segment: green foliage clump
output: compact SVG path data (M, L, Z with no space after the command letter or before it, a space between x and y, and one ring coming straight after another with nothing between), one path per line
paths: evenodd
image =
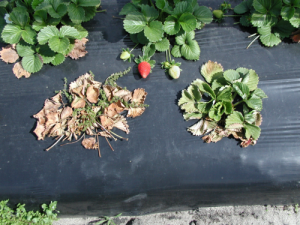
M210 23L212 20L212 13L208 7L198 5L197 0L158 0L154 1L150 0L132 0L131 2L126 4L121 10L120 15L126 15L124 22L124 28L130 35L131 40L135 43L143 45L143 52L147 52L146 56L150 58L158 51L163 52L169 50L170 45L173 45L172 54L175 57L183 57L189 60L198 60L200 56L200 48L197 41L195 39L195 32L194 30L203 28L204 25Z
M278 45L284 38L290 37L293 31L300 26L300 1L296 0L245 0L234 8L234 13L241 15L240 22L241 25L247 27L256 27L258 35L257 34L256 39L259 38L262 44L266 46L271 47Z
M57 214L55 214L59 211L56 211L57 202L52 202L48 205L46 204L42 204L41 209L42 207L42 213L38 211L34 212L35 211L26 211L25 206L25 204L18 204L16 209L14 210L7 206L8 200L4 201L0 201L0 225L28 225L32 224L45 225L51 225L53 221L57 220Z
M262 99L267 97L265 93L258 87L259 78L255 71L251 69L241 68L234 70L231 69L224 71L222 66L216 62L208 61L201 69L201 73L207 82L197 79L185 90L182 91L182 96L177 104L185 111L183 116L185 120L196 119L200 119L200 121L187 129L195 136L210 134L202 138L207 142L217 142L223 138L232 135L236 138L242 141L242 146L246 147L250 144L254 145L259 137L261 132L260 125L262 121L262 117L260 113L262 109Z
M55 66L64 62L65 56L72 51L74 47L75 39L81 39L87 36L88 32L80 24L90 20L96 15L96 9L100 4L100 0L11 0L0 2L0 23L1 41L10 44L16 44L16 49L19 56L23 57L21 62L24 69L31 73L39 72L44 64L50 63Z

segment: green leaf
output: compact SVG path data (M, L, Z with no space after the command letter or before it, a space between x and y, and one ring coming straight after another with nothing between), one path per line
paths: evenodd
M77 39L81 39L87 37L88 35L88 31L80 25L78 24L74 26L78 32L79 34L77 37Z
M246 122L244 127L246 131L245 135L247 139L250 139L251 135L253 139L256 140L259 138L261 131L261 129L257 126L247 123Z
M248 86L246 84L238 82L237 82L233 84L233 87L240 97L245 100L246 99L247 99L250 93Z
M20 26L16 25L9 24L5 26L2 32L1 36L5 43L13 44L18 43L21 37L23 31Z
M297 9L296 7L295 12L292 18L289 20L292 25L297 28L300 26L300 10L298 7Z
M145 35L143 30L142 32L138 33L137 36L138 42L143 45L147 45L149 42L149 41Z
M131 41L132 41L137 44L141 43L138 41L138 39L137 34L130 34L130 37ZM142 33L144 32L139 32Z
M239 112L238 111L234 111L231 115L228 116L225 123L227 125L224 127L229 128L240 128L244 126L243 123L244 123L244 119L243 115Z
M211 98L216 99L216 96L214 92L208 84L204 82L203 81L201 85L197 85L200 91L201 91L208 94L208 96L209 94ZM197 84L193 82L195 85Z
M79 38L80 34L79 36L79 33L76 28L69 26L62 26L60 29L60 37L70 37L75 39Z
M223 86L227 85L227 82L223 76L222 78L223 73L221 72L217 73L214 75L218 78L213 78L212 85L213 86L211 86L214 91L218 89L219 88L223 87ZM218 76L220 77L217 77Z
M81 7L76 6L76 5L71 3L71 4L68 5L68 14L70 18L73 23L78 24L82 22L85 18L85 10Z
M268 26L272 26L277 23L277 17L274 17L268 14L253 13L251 18L251 22L253 26L258 27Z
M43 60L43 63L46 64L52 62L55 57L56 53L51 50L47 44L45 45L39 45L37 49L39 50L37 50L39 54L39 56L40 54Z
M162 11L167 13L169 14L173 14L172 7L169 5L168 1L164 0L156 0L156 5L158 9L162 10Z
M224 105L225 109L225 114L229 115L230 114L233 112L233 106L231 102L223 102L222 104Z
M24 41L28 43L29 44L30 44L34 45L36 42L36 35L37 37L36 31L31 28L30 26L26 26L21 35Z
M154 42L160 41L162 39L164 32L163 28L163 24L159 21L151 21L148 26L145 27L144 32L145 35L149 41Z
M64 53L65 50L69 47L70 43L69 39L65 37L61 38L60 38L56 36L52 37L49 41L49 47L55 52L60 53Z
M30 55L24 56L21 62L24 69L29 72L32 73L38 72L42 67L43 66L42 57L37 54L33 54L35 55Z
M148 22L150 22L158 18L159 14L159 13L154 7L147 5L141 5L141 11L145 17Z
M243 77L242 83L246 84L248 87L250 91L252 91L256 89L259 81L259 77L258 76L254 70L250 69L244 78Z
M30 45L22 41L20 42L16 45L17 54L18 53L20 57L28 56L29 55L33 55L35 52L32 45Z
M269 13L275 16L281 15L280 14L280 13L282 6L282 1L280 0L254 0L253 2L253 6L257 12L264 14Z
M13 9L13 10L10 14L10 18L14 24L18 25L23 28L28 24L30 19L29 16L28 12L22 7L17 7Z
M290 6L283 6L282 10L281 11L281 15L283 19L287 21L292 18L295 12L295 8Z
M271 47L278 45L281 41L281 39L276 36L272 33L268 33L270 34L261 35L260 38L261 42L266 46Z
M7 1L4 1L0 2L0 7L5 7L10 3Z
M176 17L172 16L168 16L165 21L164 26L164 30L167 34L172 35L173 35L177 34L180 30L180 26L179 22L178 22Z
M50 62L55 66L59 65L64 62L65 58L65 56L63 54L59 53L55 55L55 58Z
M155 45L156 44L150 43L149 42L147 46L146 44L143 48L143 56L147 57L145 58L150 58L154 55L156 50Z
M253 14L247 14L240 17L240 22L242 26L249 27L251 24L251 15Z
M160 41L155 43L155 46L156 50L161 51L167 51L169 49L170 43L168 39L166 38L164 38Z
M85 16L83 20L83 22L87 22L94 18L96 14L97 10L96 11L96 7L83 7L83 8L85 12Z
M262 109L262 102L261 98L255 95L253 95L247 100L245 100L245 102L247 105L249 107L258 111L261 111Z
M188 60L199 60L200 54L200 48L197 42L198 41L192 40L190 42L189 40L187 44L183 44L181 48L181 55L187 59Z
M176 45L174 45L171 51L171 54L175 57L181 57L180 46Z
M254 111L251 112L246 114L245 117L244 116L246 122L250 124L253 124L256 120L256 114L253 113Z
M186 90L183 90L182 93L182 97L179 99L178 104L179 106L183 105L187 103L193 103L194 105L194 99L192 95Z
M258 88L253 92L253 95L255 95L261 98L268 98L268 97L262 89Z
M197 21L207 24L212 22L213 18L211 10L208 7L204 6L200 6L195 10L194 15L196 17Z
M224 113L225 111L225 109L222 103L220 102L216 103L209 111L209 117L215 120L215 121L219 121Z
M198 102L196 103L196 107L199 111L200 112L203 114L205 114L209 113L210 110L213 105L213 101L208 101L210 102Z
M189 32L195 30L197 26L197 21L195 17L190 13L185 13L183 14L182 14L178 20L179 23L184 31Z
M45 0L33 0L31 5L32 5L33 10L37 11L36 10L36 7L44 1Z
M228 71L227 69L224 73L224 78L228 81L232 83L234 81L239 79L240 77L239 73L237 71L230 69Z
M231 104L232 100L232 96L231 91L232 93L232 89L231 87L227 87L221 91L217 94L217 99L216 99L217 101L230 102Z
M37 38L39 43L40 44L42 45L47 43L49 40L51 38L55 36L59 36L60 34L59 30L54 26L48 26L44 28L38 33L38 34Z
M61 4L56 8L58 9L50 8L48 9L48 13L49 13L51 17L56 18L60 18L64 16L67 12L67 6L65 4Z
M131 13L127 15L124 21L124 28L128 33L133 34L138 33L144 30L144 29L146 25L147 21L143 14L139 12L131 12Z
M101 4L101 0L77 0L77 2L78 6L87 7L96 7L96 6Z
M193 98L194 99L197 101L200 101L202 96L201 92L200 91L196 85L193 84L189 86L187 90L189 93Z
M243 104L243 113L244 115L249 113L250 110L249 109L246 104Z
M275 36L279 36L281 39L290 37L291 34L295 29L290 23L289 21L280 20L273 28L273 34L274 32Z
M135 5L131 3L126 3L128 4L125 4L123 8L121 10L119 14L120 15L128 15L129 13L138 11Z
M36 21L36 22L41 23L45 23L47 20L47 12L43 10L39 10L39 11L34 12L33 16Z
M251 9L249 9L246 1L244 1L242 2L236 6L235 5L234 12L237 14L243 14L249 11Z
M189 121L187 120L196 119L201 119L203 115L203 114L198 112L194 112L192 113L185 113L183 114L184 120Z
M178 16L183 14L186 13L192 13L193 11L193 9L190 3L189 5L188 2L184 1L183 1L181 2L180 2L176 4L174 9L173 14L174 15Z

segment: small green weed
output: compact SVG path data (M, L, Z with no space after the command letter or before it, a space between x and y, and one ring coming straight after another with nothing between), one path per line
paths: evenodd
M103 224L108 225L116 225L114 221L113 220L121 216L123 214L121 213L113 217L104 216L100 218L104 218L102 220L95 223L97 225L105 225Z

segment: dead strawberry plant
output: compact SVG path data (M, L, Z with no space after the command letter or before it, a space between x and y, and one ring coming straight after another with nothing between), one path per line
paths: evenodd
M127 117L136 117L142 115L148 105L144 104L147 93L142 88L136 89L132 92L117 85L116 80L129 72L131 68L129 68L123 72L116 73L109 76L103 84L94 80L94 76L91 71L79 77L67 87L67 82L66 78L64 89L60 91L53 97L45 101L44 106L41 111L32 116L37 119L37 124L34 132L37 136L39 140L44 140L45 136L52 137L58 140L45 151L47 151L56 145L60 140L77 141L82 140L82 145L87 149L97 149L100 158L101 156L99 142L99 136L104 137L107 141L112 150L114 150L106 138L110 138L116 141L118 139L126 139L113 132L113 127L121 130L128 134L129 132L129 126L124 114L127 110ZM63 98L65 97L68 103L64 103Z

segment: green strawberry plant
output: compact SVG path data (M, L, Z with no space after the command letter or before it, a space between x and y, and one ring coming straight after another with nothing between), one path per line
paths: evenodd
M212 13L209 8L203 6L199 6L196 0L132 0L131 2L126 4L119 13L121 15L126 15L123 25L125 30L130 34L130 37L133 42L145 46L142 48L148 48L147 52L152 52L147 56L152 56L156 51L163 52L168 51L171 46L173 46L171 52L174 57L183 57L188 60L199 60L200 54L200 48L197 41L195 39L195 30L203 28L204 25L210 23L212 20Z
M249 46L256 40L259 38L262 44L266 46L271 47L278 45L283 39L289 37L295 29L299 28L300 24L300 0L245 0L234 8L234 13L241 15L240 22L241 25L247 27L257 27L257 32L256 37L253 42L251 42Z
M82 26L81 23L91 20L95 15L102 0L11 0L0 2L0 23L1 41L8 44L16 44L15 49L20 57L23 57L21 63L24 70L33 73L37 72L42 68L43 64L47 64L58 65L64 62L65 58L74 48L75 40L79 40L87 37L88 33Z
M205 82L200 79L193 81L189 87L182 91L182 96L179 100L178 104L184 112L183 116L185 120L200 119L197 123L187 129L195 136L205 135L202 139L207 143L220 141L223 137L227 137L231 135L235 138L241 140L241 146L245 147L256 144L261 132L260 126L262 121L262 117L260 113L262 109L262 99L267 97L265 93L258 87L259 78L255 71L251 69L241 68L234 70L231 69L224 71L222 66L216 62L209 61L201 67L201 73L207 82Z

